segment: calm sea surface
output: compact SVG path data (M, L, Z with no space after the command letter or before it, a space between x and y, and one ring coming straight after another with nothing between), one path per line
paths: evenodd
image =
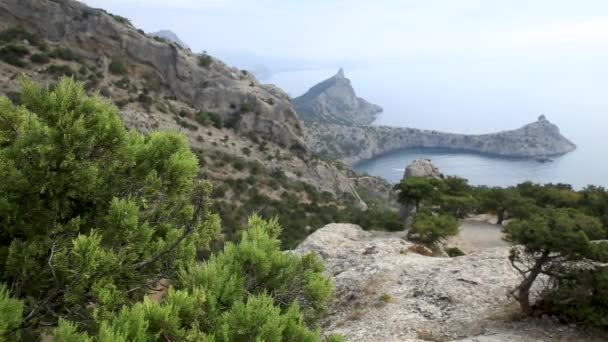
M533 121L541 114L545 114L550 121L558 125L564 135L578 145L578 149L549 163L540 163L535 161L499 158L481 155L430 149L413 149L394 152L356 165L355 169L396 182L402 177L404 168L414 159L430 158L444 174L460 176L469 179L472 184L508 186L528 180L541 183L554 182L570 183L579 188L592 184L608 186L608 64L591 60L582 62L580 58L572 61L566 59L532 65L514 60L470 63L465 60L414 61L398 66L345 70L359 96L382 106L384 111L375 124L431 129L470 134L485 133L516 128ZM309 70L276 74L270 81L286 90L292 96L299 96L316 83L333 75L338 70Z

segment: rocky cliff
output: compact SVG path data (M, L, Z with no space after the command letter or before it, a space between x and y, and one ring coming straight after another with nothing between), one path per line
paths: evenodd
M19 75L24 74L42 84L51 84L64 74L86 83L88 92L98 92L114 101L128 126L146 132L153 129L174 129L183 132L206 165L205 174L217 184L240 177L244 179L251 175L242 171L242 165L262 166L270 173L279 170L291 180L311 184L316 191L354 198L364 208L348 176L331 163L312 158L304 140L303 126L287 94L275 86L260 84L251 73L231 67L211 56L204 54L195 54L170 41L151 37L134 27L127 19L99 9L94 9L74 0L1 0L0 5L0 29L3 33L0 47L11 53L0 56L0 94L18 99ZM274 185L268 189L258 184L257 188L269 196L279 197L282 190Z
M345 77L343 69L340 69L338 73L332 77L314 86L302 96L293 99L294 105L301 119L307 121L337 124L352 124L361 125L370 124L382 110L380 106L372 104L361 98L357 97L349 79Z
M565 327L550 320L531 320L513 321L519 307L507 297L507 292L521 281L508 262L509 247L486 248L462 257L452 258L429 257L417 254L413 244L402 238L403 233L368 232L355 225L345 224L330 224L312 234L296 249L296 253L314 252L325 261L327 274L332 276L335 286L336 297L332 304L330 313L323 324L325 333L343 333L349 341L510 341L601 341L582 332L576 327Z
M458 134L408 128L403 128L383 126L354 126L318 123L310 123L307 127L307 141L309 146L318 153L327 157L341 159L350 164L369 159L397 150L411 148L440 148L510 157L534 158L560 155L576 150L576 145L560 134L559 128L542 116L536 121L518 129L489 134L475 135Z
M141 77L158 86L158 90L164 95L187 103L200 110L218 114L226 121L233 121L236 128L243 132L253 132L267 136L271 141L295 148L304 148L302 127L285 93L261 86L252 75L227 66L220 61L209 56L193 54L172 44L157 41L138 30L121 17L109 15L72 0L3 0L0 4L0 22L3 27L22 26L52 41L67 45L83 58L94 61L104 69L112 62L124 64L129 77Z

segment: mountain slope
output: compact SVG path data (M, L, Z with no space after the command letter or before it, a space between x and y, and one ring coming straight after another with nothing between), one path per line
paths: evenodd
M299 217L286 231L301 238L308 233L303 228L317 229L322 223L312 215L303 218L312 202L316 209L328 207L335 212L344 207L365 208L348 173L336 163L318 160L305 145L303 127L286 93L274 86L261 84L248 72L230 67L214 57L203 54L195 54L172 43L154 39L131 25L127 19L85 5L74 0L2 0L0 4L0 93L19 102L19 76L24 75L43 85L52 85L64 74L83 82L90 93L98 92L116 103L127 126L145 132L157 129L178 130L187 136L190 144L198 154L202 166L201 175L211 180L217 187L214 197L229 229L236 231L248 214L257 210L269 217L278 215L282 218Z
M361 98L357 97L349 79L345 77L343 69L340 69L338 73L332 77L314 86L307 92L301 96L293 99L294 105L301 119L305 121L340 124L353 124L362 125L371 123L382 110L380 106L372 104Z

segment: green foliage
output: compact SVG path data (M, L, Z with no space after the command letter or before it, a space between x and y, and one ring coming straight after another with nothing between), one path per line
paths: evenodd
M451 248L446 248L445 251L447 253L449 257L455 257L464 256L465 254L462 250L457 247L449 247Z
M399 202L405 205L409 204L413 202L417 210L420 208L421 201L426 200L431 200L436 199L439 194L439 190L438 187L439 181L431 178L423 177L406 177L399 182L395 187L395 190L399 191L398 198Z
M38 47L42 51L46 51L48 48L46 44L43 39L41 39L39 35L34 34L26 30L21 26L14 26L16 27L9 28L5 30L0 32L0 44L6 44L10 43L28 41L32 45Z
M8 341L6 338L8 333L9 333L20 326L22 320L23 310L23 304L21 301L11 297L7 288L4 284L0 283L0 341Z
M198 170L197 159L190 150L185 138L175 133L152 133L147 136L126 130L114 106L102 98L86 96L82 85L64 77L54 89L42 90L29 81L23 81L22 98L23 106L15 108L7 98L0 98L0 227L0 281L8 283L12 294L25 300L25 310L32 313L24 325L35 328L42 322L55 322L58 316L91 326L92 312L84 305L94 302L97 316L138 300L145 294L145 284L160 277L171 278L177 267L184 267L195 262L197 249L206 246L219 229L218 217L210 213L205 199L212 189L208 183L195 181Z
M511 293L519 302L524 313L530 313L532 309L529 297L529 291L539 275L543 274L550 278L555 287L548 292L576 294L565 289L575 289L567 280L573 272L577 273L581 271L576 267L568 267L574 263L581 265L593 260L602 261L608 254L608 244L597 245L590 241L605 239L608 233L597 218L588 216L574 209L561 209L546 209L543 213L525 220L515 220L508 225L505 230L507 240L522 247L513 247L509 258L512 264L522 275L524 281ZM590 298L589 292L577 300L583 302ZM594 266L590 266L585 272L593 273ZM605 305L601 310L608 310Z
M327 302L332 292L331 280L323 275L323 265L311 254L301 257L280 251L277 237L281 229L276 220L265 221L255 216L249 220L249 227L238 244L228 243L222 252L211 256L206 262L183 267L174 285L163 300L157 303L146 298L142 301L115 311L98 320L97 328L92 331L95 340L104 341L261 341L319 341L318 318L327 311ZM86 333L80 333L78 325L62 320L54 333L55 340L91 341ZM340 341L340 336L333 336L329 341Z
M207 68L213 63L213 58L210 56L206 54L202 54L198 56L198 64L200 67Z
M29 54L29 50L25 46L17 44L11 44L0 48L0 60L12 65L19 67L24 67L28 65L23 58Z
M68 65L61 65L53 64L49 66L43 71L46 73L60 77L65 76L71 77L76 75L76 71L75 71Z
M484 189L479 192L480 202L480 210L484 212L491 211L496 213L497 217L497 224L501 224L508 213L511 218L524 218L529 217L531 213L535 211L534 201L532 199L524 197L516 190L512 188L505 189L494 187L496 188Z
M71 61L80 62L82 59L82 57L74 52L74 51L68 48L60 47L53 49L49 54L50 57L60 59L66 61Z
M446 215L436 215L428 211L422 211L415 214L411 229L408 232L408 238L415 241L431 246L441 241L447 237L455 235L458 233L458 221L453 217Z
M124 76L128 74L128 70L126 66L122 61L116 60L112 60L108 66L108 71L111 73L115 75Z
M33 54L30 58L31 62L38 64L45 64L49 62L50 61L50 57L47 54L43 53L36 53L38 54Z
M132 25L131 21L127 18L122 16L108 13L115 21L121 24L126 25L132 26Z
M0 281L9 284L0 286L0 334L0 338L17 339L20 326L39 332L42 326L55 325L52 334L57 341L226 341L245 340L286 341L320 341L319 320L326 312L333 287L329 278L324 276L322 263L313 255L299 256L281 251L278 237L282 230L276 219L266 221L257 216L251 217L239 243L227 243L223 251L212 255L203 263L197 263L196 256L219 232L219 219L209 211L208 196L212 188L208 183L194 180L198 170L197 159L189 149L185 137L172 132L143 134L126 130L114 106L102 98L86 96L82 85L64 77L54 89L42 90L26 79L23 83L23 106L16 107L6 98L0 98L0 224L4 229L0 233ZM147 296L149 288L162 279L171 280L171 286L165 296L155 302ZM341 336L331 336L327 341L341 341Z

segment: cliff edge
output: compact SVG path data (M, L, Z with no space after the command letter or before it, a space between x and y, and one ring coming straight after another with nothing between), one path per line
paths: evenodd
M509 157L532 158L547 157L561 155L576 150L576 145L562 135L556 125L547 120L545 116L540 116L537 121L526 125L518 129L489 134L475 135L459 134L409 128L364 125L356 126L329 124L316 122L307 124L307 144L316 152L328 158L341 159L350 164L369 159L394 151L411 148L439 148Z

